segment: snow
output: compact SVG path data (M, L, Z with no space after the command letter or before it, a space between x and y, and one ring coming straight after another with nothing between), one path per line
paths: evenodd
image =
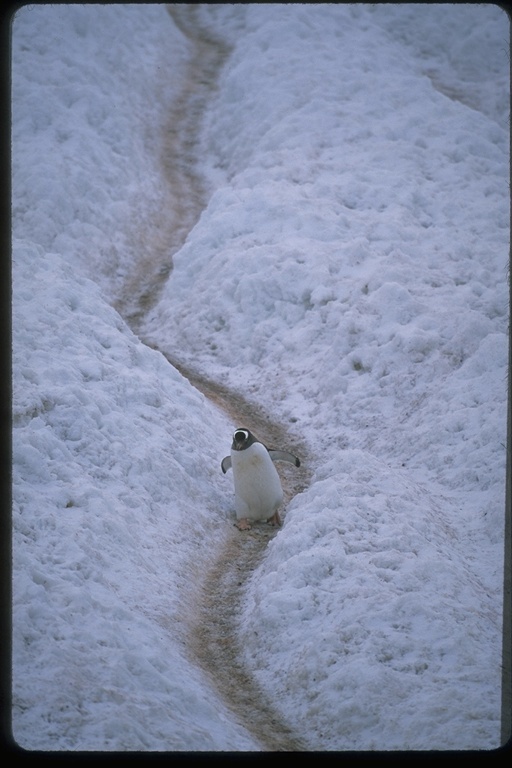
M138 341L86 273L106 288L110 284L97 260L109 260L112 232L127 226L133 203L124 192L146 175L148 152L132 125L134 112L141 124L159 109L139 114L135 106L149 96L145 85L156 69L156 51L165 49L174 31L162 7L71 7L22 9L14 21L14 126L13 477L14 495L13 734L25 749L80 750L255 749L254 739L237 726L187 657L186 628L192 602L191 588L213 557L223 521L230 519L230 500L219 470L222 448L218 435L230 434L231 426L160 355ZM81 93L83 86L107 106L114 91L123 110L96 127L78 110L50 109L57 100L59 77ZM78 164L69 166L54 136L65 129L82 150ZM34 90L48 60L50 66L61 58L67 65L39 97ZM22 128L33 103L46 110L51 123ZM150 212L159 187L146 179L151 195L141 191L144 212ZM17 64L31 32L41 44ZM141 68L133 66L133 42L141 39ZM116 258L132 258L132 250L120 247ZM119 151L117 141L124 134L126 146Z
M199 160L210 189L208 204L177 255L161 296L144 323L142 336L170 355L248 395L307 441L314 476L308 488L292 500L281 528L247 586L240 628L246 663L285 719L313 750L491 749L499 746L508 308L509 190L507 16L490 5L211 5L198 8L202 24L232 48L202 122ZM196 596L195 586L213 561L234 516L233 490L219 471L234 425L168 363L130 331L114 308L127 275L164 218L169 197L161 164L161 135L186 69L189 43L160 5L24 7L13 23L13 553L13 734L26 750L252 750L260 748L217 695L186 649Z

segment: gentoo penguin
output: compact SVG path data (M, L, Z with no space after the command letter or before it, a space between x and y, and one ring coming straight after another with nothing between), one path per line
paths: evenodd
M300 463L299 459L290 453L284 451L269 449L254 436L248 429L240 428L234 432L230 455L222 460L221 467L224 474L229 468L233 468L235 492L236 525L241 530L251 529L250 521L266 521L273 525L281 525L278 509L283 499L283 493L279 476L274 466L273 461L287 461L298 467Z

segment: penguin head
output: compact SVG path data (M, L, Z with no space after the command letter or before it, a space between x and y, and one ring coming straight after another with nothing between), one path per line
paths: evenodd
M255 442L257 442L256 438L252 434L248 429L243 428L239 428L234 432L233 436L232 449L234 450L241 451L247 448Z

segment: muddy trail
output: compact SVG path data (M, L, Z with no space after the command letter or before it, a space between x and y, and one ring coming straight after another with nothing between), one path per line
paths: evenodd
M193 654L239 723L243 725L262 746L264 751L305 751L306 747L273 707L244 664L238 641L238 626L248 581L261 560L268 543L280 530L265 524L254 524L250 531L241 532L233 525L212 569L206 574L201 587L190 634L190 646ZM270 447L284 447L301 458L301 466L297 468L281 463L277 467L282 480L284 499L281 516L286 517L286 506L293 497L307 487L311 472L307 446L297 435L291 434L286 427L271 419L262 408L223 386L200 375L171 359L171 363L214 403L229 415L235 425L248 425L261 441Z
M263 751L298 751L306 749L298 736L286 725L244 665L238 641L238 624L249 579L261 560L268 543L280 530L265 524L255 524L250 531L241 532L233 525L213 566L198 587L197 600L189 626L189 651L194 662L200 666L233 715L234 720L250 732ZM182 245L207 203L207 191L197 167L198 133L202 115L230 50L199 25L197 5L179 5L168 8L173 21L192 43L187 75L178 98L172 107L164 143L162 164L170 192L169 221L161 233L158 247L148 248L147 255L125 282L122 296L115 307L140 337L144 318L160 297L161 291L172 270L172 256ZM285 425L275 422L260 406L245 399L241 394L205 377L163 352L169 362L212 402L229 416L234 426L247 426L266 446L287 449L301 458L301 468L281 464L277 465L282 481L285 499L280 511L283 520L290 500L308 485L311 464L305 442Z
M172 257L183 245L188 234L198 220L207 203L208 191L197 161L201 117L216 86L218 76L230 52L230 48L199 24L197 4L167 5L168 11L174 23L192 44L185 74L177 96L171 105L160 149L160 164L167 183L167 214L164 220L159 220L149 234L150 243L146 242L141 250L142 256L125 279L121 295L115 303L115 307L135 332L139 333L144 317L158 301L163 287L172 269Z

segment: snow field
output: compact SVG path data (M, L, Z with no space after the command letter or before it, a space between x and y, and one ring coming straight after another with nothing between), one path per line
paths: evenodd
M508 308L507 275L509 231L506 16L492 6L212 5L199 7L201 22L234 48L202 124L201 164L212 190L209 204L178 255L161 300L148 319L143 334L185 363L242 391L301 434L314 457L314 482L290 504L284 525L248 586L240 633L248 665L284 717L313 749L488 749L498 746ZM162 6L24 7L15 18L13 56L14 403L14 735L27 749L144 750L257 749L187 657L186 630L200 579L233 519L233 495L219 469L233 427L158 354L141 344L112 308L127 275L165 225L169 199L161 168L161 138L169 108L185 72L189 46Z

